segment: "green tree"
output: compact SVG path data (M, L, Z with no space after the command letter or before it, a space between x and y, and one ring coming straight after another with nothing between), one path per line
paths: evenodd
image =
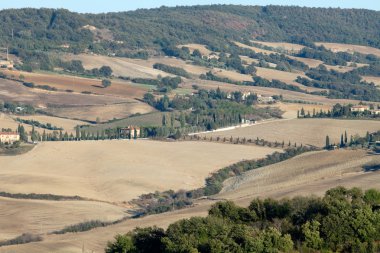
M331 147L330 143L330 139L328 135L327 134L325 144L325 148L328 149Z
M184 128L186 123L185 117L184 113L181 112L180 117L180 122L181 128Z
M115 236L115 241L113 242L108 242L105 251L107 253L125 253L134 252L135 248L131 237L127 235L119 235Z
M105 88L110 87L112 83L111 82L111 81L107 79L103 79L105 80L102 80L102 86Z
M319 229L321 224L317 221L313 220L312 222L308 221L303 225L302 226L302 231L304 238L304 240L303 245L308 248L319 250L322 248L323 244L323 240L320 236L320 232Z

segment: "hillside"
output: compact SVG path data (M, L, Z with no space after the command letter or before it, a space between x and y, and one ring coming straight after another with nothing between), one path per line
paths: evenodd
M14 49L57 49L75 52L80 52L86 49L95 52L103 53L111 51L122 53L124 49L133 50L144 49L155 49L172 44L200 43L218 47L226 44L226 38L240 40L255 38L259 40L279 41L305 43L305 38L311 41L318 41L348 43L380 47L380 40L378 34L378 28L380 24L380 12L365 10L353 10L268 6L264 7L256 6L214 5L210 6L177 7L173 8L162 7L155 9L103 14L80 14L61 9L31 9L5 10L0 12L0 19L2 23L0 30L0 46L10 46Z

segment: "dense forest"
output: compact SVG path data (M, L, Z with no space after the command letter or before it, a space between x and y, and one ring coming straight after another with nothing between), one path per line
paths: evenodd
M313 252L378 252L380 236L380 192L376 190L369 190L365 192L358 188L348 189L338 187L328 191L323 198L313 197L298 197L291 199L278 200L270 199L254 199L247 208L240 207L231 202L220 202L211 207L208 217L202 218L196 217L179 221L170 225L167 230L155 227L145 228L138 228L128 234L116 236L116 240L109 243L105 251L109 253L130 252L138 253L143 252L243 252Z
M137 52L161 49L171 44L200 43L218 48L225 47L228 40L237 40L242 41L253 38L272 41L285 41L306 44L310 41L320 41L350 43L380 47L379 27L380 23L380 12L367 10L308 8L294 7L268 6L264 7L256 6L214 5L210 6L176 7L172 8L164 7L147 10L143 9L134 11L102 14L80 14L61 9L17 9L4 10L0 12L0 46L9 46L16 53L23 54L25 50L39 50L43 51L55 49L79 53L88 50L99 53L117 53L131 57L146 57L145 53ZM71 45L68 48L62 45Z

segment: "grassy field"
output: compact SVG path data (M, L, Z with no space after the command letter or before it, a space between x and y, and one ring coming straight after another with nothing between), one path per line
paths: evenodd
M75 142L43 143L37 146L33 151L21 156L16 160L11 157L0 157L1 166L0 171L1 184L0 191L15 193L41 193L70 196L76 195L93 199L118 202L131 200L142 194L157 191L187 189L193 189L204 185L204 180L211 172L243 159L251 159L263 157L273 152L273 149L267 148L208 143L186 142L159 142L138 140L140 141L97 141Z
M292 119L290 120L284 120L270 121L244 128L240 128L233 130L222 132L207 134L212 136L227 137L227 138L231 136L236 137L254 139L258 138L270 141L275 141L288 143L289 142L306 145L313 145L321 147L325 146L325 141L326 135L329 135L331 143L339 143L341 134L347 131L348 136L358 134L362 136L366 134L367 131L372 132L380 130L380 126L379 121L351 120L318 119Z

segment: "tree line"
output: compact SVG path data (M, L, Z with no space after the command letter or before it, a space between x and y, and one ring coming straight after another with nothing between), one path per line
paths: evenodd
M270 198L264 199L254 199L248 207L241 207L229 201L214 204L205 218L195 217L179 221L172 224L165 230L157 227L137 228L128 233L116 235L115 240L108 242L105 253L134 252L163 252L167 253L174 252L292 252L378 252L380 237L380 191L373 189L364 192L358 188L347 189L342 187L337 187L327 191L323 197L296 197L291 199L275 200Z

